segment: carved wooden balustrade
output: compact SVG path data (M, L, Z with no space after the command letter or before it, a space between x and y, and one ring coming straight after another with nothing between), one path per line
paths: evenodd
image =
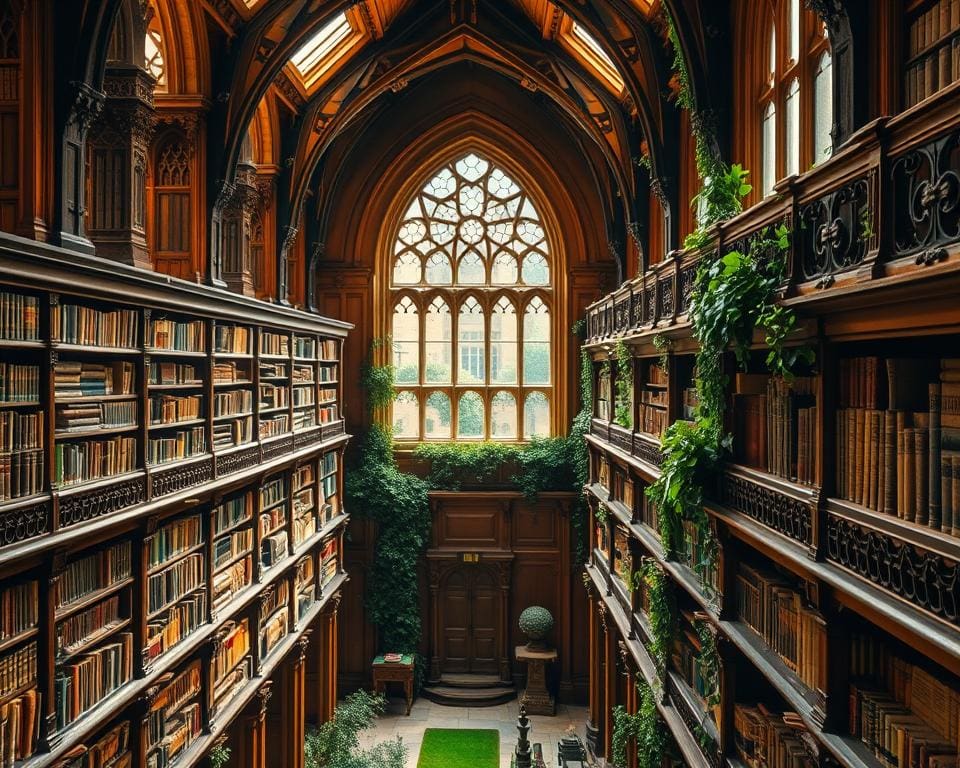
M700 260L746 246L749 239L771 226L784 222L793 230L787 258L785 297L807 302L833 296L852 287L864 288L892 277L911 280L935 264L960 267L957 245L960 241L960 115L950 98L936 97L894 118L881 118L861 127L833 157L803 174L782 180L769 197L736 217L713 228L710 244L696 253L676 251L587 308L588 343L623 335L657 331L685 321Z

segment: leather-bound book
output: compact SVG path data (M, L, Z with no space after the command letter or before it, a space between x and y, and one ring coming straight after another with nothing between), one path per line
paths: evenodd
M952 536L960 536L960 453L951 453L951 504L953 513Z
M879 431L880 413L875 409L871 409L866 414L868 422L867 435L865 446L866 451L867 487L866 486L864 505L872 509L877 509L877 494L879 474L878 470L879 444Z
M940 529L942 524L941 509L941 489L939 480L941 444L941 400L940 383L929 383L929 420L928 449L929 453L927 463L928 475L927 480L928 502L928 524L931 528Z
M939 473L939 481L941 492L941 531L947 534L951 534L954 521L954 513L952 501L952 463L953 452L941 451Z
M895 516L897 512L897 442L896 413L892 411L884 411L884 415L883 488L883 506L882 511Z
M916 497L915 510L915 521L922 525L928 525L930 519L929 514L929 474L928 470L929 458L929 433L927 429L917 427L914 432L916 458L915 459L915 480L914 489Z
M896 413L896 426L897 484L896 490L897 496L897 514L902 520L906 515L906 505L904 496L905 484L905 441L904 437L905 433L905 415L902 411Z
M906 427L903 431L903 487L904 519L913 522L916 518L915 465L916 451L915 429Z
M736 429L735 454L739 463L758 468L765 468L767 455L766 436L766 397L762 395L746 395L736 394L734 398L734 410L736 421Z
M864 447L866 439L867 425L866 412L865 408L856 408L855 413L855 455L856 483L854 501L858 504L863 505L866 493L865 486L865 480L867 480L867 471Z

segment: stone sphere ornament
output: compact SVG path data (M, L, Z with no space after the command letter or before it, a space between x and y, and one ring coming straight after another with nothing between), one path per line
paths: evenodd
M544 638L554 626L554 619L551 614L546 608L539 606L530 606L521 613L518 624L520 629L528 638L527 649L539 649L545 647Z

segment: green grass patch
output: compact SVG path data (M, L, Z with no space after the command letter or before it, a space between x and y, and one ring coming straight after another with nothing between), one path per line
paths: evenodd
M500 756L499 749L499 731L490 729L447 729L429 728L425 731L418 762L418 768L498 768Z

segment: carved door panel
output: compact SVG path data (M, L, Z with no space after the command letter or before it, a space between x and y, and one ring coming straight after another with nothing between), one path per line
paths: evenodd
M495 578L485 569L474 566L463 566L451 572L441 590L440 606L441 650L441 673L454 674L477 674L494 675L499 673L500 621L501 593Z
M495 581L486 570L478 570L473 573L471 596L471 657L470 672L478 674L499 674L499 640L500 590Z
M443 657L443 671L447 673L466 673L470 671L470 645L469 628L471 619L470 604L470 588L468 575L462 568L449 575L441 601L441 622Z

